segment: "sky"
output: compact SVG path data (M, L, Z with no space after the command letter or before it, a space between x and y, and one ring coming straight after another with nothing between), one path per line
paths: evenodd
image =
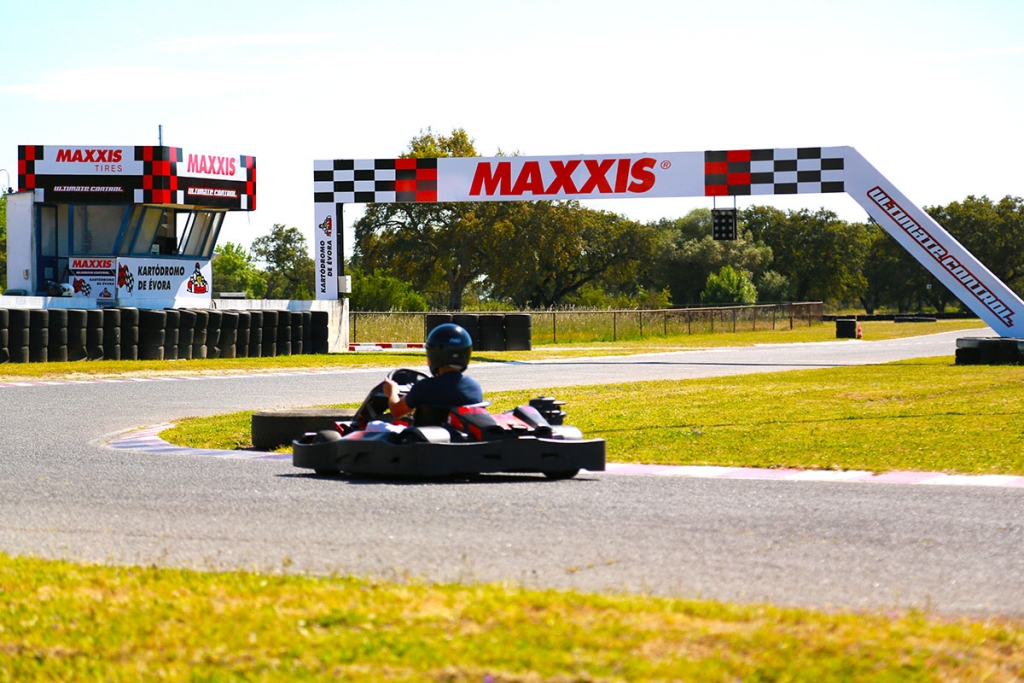
M257 211L229 215L219 239L247 246L280 223L313 237L312 166L315 159L395 157L407 150L410 139L429 128L442 135L463 127L482 156L516 152L525 155L651 153L778 147L851 145L918 206L943 205L969 196L1024 196L1024 3L1020 0L630 0L516 0L234 1L0 0L0 170L0 187L17 184L17 145L142 145L163 144L213 154L257 157ZM713 206L710 198L595 200L586 204L642 221L681 217L693 209ZM848 221L866 220L866 213L847 195L737 198L738 208L764 203L786 210L827 208ZM346 206L344 239L347 253L361 205Z

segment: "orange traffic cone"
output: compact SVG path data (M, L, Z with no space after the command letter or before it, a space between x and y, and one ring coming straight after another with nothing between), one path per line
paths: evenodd
M856 329L856 338L861 340L862 336L862 331L861 326L858 322Z

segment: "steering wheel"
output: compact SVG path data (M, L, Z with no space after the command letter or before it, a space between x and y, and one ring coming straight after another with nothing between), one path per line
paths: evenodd
M399 385L399 390L401 395L406 394L413 385L420 381L428 378L429 376L419 371L406 368L398 368L390 372L387 376L387 378Z
M388 400L383 391L383 381L372 388L363 403L356 413L355 421L364 427L371 420L381 419L388 410ZM399 385L399 395L404 397L415 383L427 378L429 376L419 371L406 368L399 368L388 373L387 378Z

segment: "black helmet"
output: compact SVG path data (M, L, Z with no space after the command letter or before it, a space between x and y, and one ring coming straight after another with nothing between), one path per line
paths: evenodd
M472 339L469 333L462 327L452 323L444 323L431 330L425 344L428 366L432 375L437 375L441 367L448 366L456 367L464 372L468 366L472 352Z

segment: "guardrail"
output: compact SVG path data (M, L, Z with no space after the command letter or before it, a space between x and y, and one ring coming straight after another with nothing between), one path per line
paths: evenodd
M815 325L823 322L823 302L799 302L745 306L701 307L675 309L628 310L561 310L514 312L531 314L532 322L532 344L627 340L700 333L729 333ZM372 312L350 311L351 342L407 342L424 340L427 316L438 312ZM480 311L481 317L489 312Z

